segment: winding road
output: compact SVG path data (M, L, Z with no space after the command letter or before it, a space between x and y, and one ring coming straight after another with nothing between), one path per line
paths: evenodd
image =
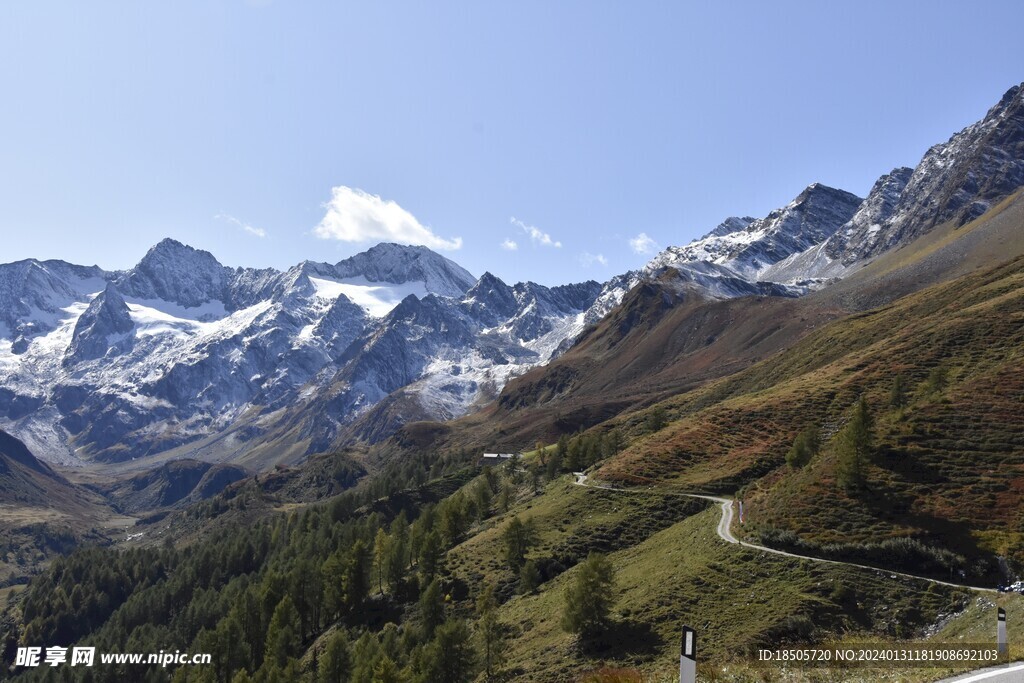
M579 486L631 494L645 494L668 495L707 500L719 504L722 513L716 531L718 536L726 542L772 554L829 564L844 565L902 577L926 581L942 585L987 593L999 593L996 589L973 586L942 581L926 577L882 569L866 565L801 555L754 544L743 543L732 534L731 528L734 515L733 500L715 496L659 490L630 489L605 485L588 483L588 475L583 472L574 472L574 483ZM971 683L984 681L986 683L1024 683L1024 663L1014 663L972 672L939 681L936 683Z
M743 543L732 534L731 528L734 515L733 500L715 496L658 490L633 489L588 483L588 474L581 472L574 472L575 484L589 488L600 489L635 494L649 494L678 496L713 501L721 506L721 518L716 530L719 537L726 542L776 555L835 565L843 565L901 577L932 582L936 584L981 592L998 594L999 590L992 588L980 587L938 580L933 578L879 568L873 566L797 554L751 543Z

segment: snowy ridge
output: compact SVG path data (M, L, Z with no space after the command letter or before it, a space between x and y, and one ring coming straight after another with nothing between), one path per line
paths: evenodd
M875 257L909 242L938 225L968 223L1024 185L1024 86L1015 86L980 121L928 150L916 169L899 168L879 178L866 199L816 183L762 219L731 217L688 245L668 247L640 269L617 275L603 284L588 282L549 288L528 282L509 286L488 272L478 280L458 265L426 248L382 244L335 264L307 261L286 270L223 267L212 255L169 239L156 244L133 269L121 272L34 259L0 265L0 423L46 459L69 461L136 458L199 442L232 444L232 450L194 452L196 457L227 458L268 435L285 433L313 451L337 447L345 439L379 440L410 419L447 419L495 396L510 378L552 358L622 301L629 289L674 270L682 286L714 300L743 296L799 296L858 270Z
M458 265L424 248L382 244L337 264L305 262L285 271L223 267L211 254L165 239L128 272L111 272L56 262L27 261L0 266L0 422L52 460L120 459L158 453L230 428L239 418L264 415L256 421L272 429L275 415L296 402L318 402L322 391L333 384L347 387L329 412L332 425L347 424L399 389L422 404L425 417L450 418L500 389L508 378L548 359L561 342L583 329L579 319L599 289L597 282L549 289L528 282L507 288L509 307L496 307L482 295L483 286Z
M627 291L644 280L656 278L669 267L678 271L682 279L693 284L708 297L721 299L752 295L796 296L808 292L808 284L797 278L776 278L767 276L773 266L803 252L833 235L856 211L863 201L849 193L816 183L809 186L787 205L773 211L761 219L730 217L702 238L680 247L668 247L637 271L630 271L607 282L586 316L587 323L596 322L619 304Z
M898 168L880 178L856 215L825 244L816 246L774 271L765 272L765 276L783 280L800 278L825 280L845 276L887 251L908 243L937 226L947 222L960 226L980 216L1024 184L1024 88L1024 84L1012 87L982 120L953 135L947 142L930 147L915 169Z
M928 150L916 168L898 168L879 178L864 201L846 192L814 183L787 205L760 219L731 217L701 238L684 246L667 248L640 270L627 272L608 281L587 315L587 322L595 322L615 306L630 288L672 266L711 297L720 298L753 294L800 295L853 273L881 254L910 242L940 224L951 221L958 226L976 218L1024 185L1024 84L1012 87L983 119Z
M854 215L863 200L847 192L816 183L811 185L786 206L772 211L767 217L748 222L744 219L729 219L706 237L682 247L668 247L645 267L649 272L670 266L702 262L721 266L749 282L757 282L769 267L791 255L805 250L831 236ZM743 228L721 235L722 226L744 224Z
M313 415L306 429L317 450L328 448L342 434L374 441L391 433L380 429L383 423L392 430L405 419L448 419L463 414L473 406L495 397L508 380L551 358L561 346L584 330L584 316L601 287L596 281L551 288L531 283L520 283L510 287L488 272L460 299L429 295L421 299L411 295L347 350L340 369L321 392L307 394L328 409L302 406L294 412ZM377 410L390 411L400 401L402 417L392 414L388 420L367 415Z

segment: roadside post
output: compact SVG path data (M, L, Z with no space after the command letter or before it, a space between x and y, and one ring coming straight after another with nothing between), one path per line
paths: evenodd
M696 635L695 630L687 626L684 626L682 635L680 661L680 683L696 683Z
M1008 647L1006 625L1006 610L1000 607L997 614L997 650L1000 658L1008 656Z

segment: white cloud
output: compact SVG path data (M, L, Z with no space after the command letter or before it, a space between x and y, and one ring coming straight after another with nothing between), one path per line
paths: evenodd
M266 237L267 235L266 231L262 228L250 225L231 215L222 212L216 215L214 218L227 222L241 229L247 233L262 239Z
M580 262L584 267L588 267L596 263L602 266L606 266L608 262L605 256L601 254L593 254L589 252L582 252L579 257Z
M500 245L502 249L510 251L514 251L518 249L518 244L513 240L506 238Z
M536 227L525 223L512 216L509 221L523 230L530 238L533 243L543 246L549 246L557 248L561 248L562 244L560 241L553 240L549 234L545 233Z
M312 233L321 239L334 239L347 242L369 242L389 241L415 245L421 245L440 250L456 250L462 247L462 238L444 239L422 224L410 213L394 202L355 188L339 186L332 188L331 200L325 204L326 213Z
M630 239L629 242L630 246L635 253L640 254L649 254L657 252L658 247L654 240L643 232L638 235Z

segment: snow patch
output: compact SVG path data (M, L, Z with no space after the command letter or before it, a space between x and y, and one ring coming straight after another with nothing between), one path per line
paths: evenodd
M403 300L412 293L422 300L428 293L424 282L409 282L401 284L384 284L371 282L362 277L340 280L331 280L323 278L309 277L310 281L316 289L316 295L322 299L334 300L343 295L362 308L372 317L381 318L385 316Z

